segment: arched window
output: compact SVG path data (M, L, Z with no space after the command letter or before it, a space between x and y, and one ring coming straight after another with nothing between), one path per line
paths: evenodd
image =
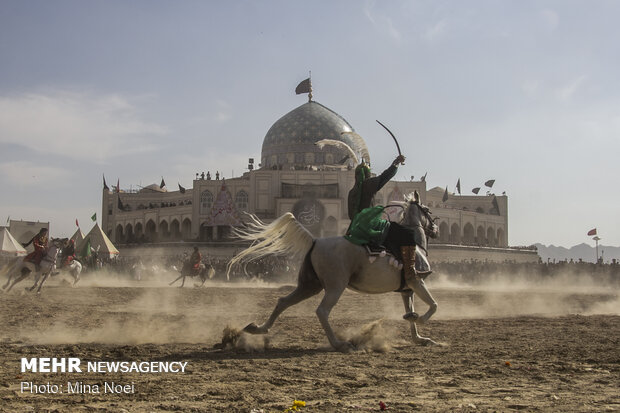
M477 237L476 235L478 245L485 245L487 244L485 232L483 226L478 226L477 233Z
M181 239L180 225L178 220L176 219L175 219L171 222L170 227L170 235L171 239L176 241Z
M159 229L158 234L159 232L159 238L163 240L167 240L169 237L169 226L167 221L163 220L162 220L159 225Z
M439 226L439 238L440 242L444 243L448 243L450 240L450 232L449 227L447 222L443 221L442 221Z
M123 232L123 228L121 224L118 224L116 228L115 239L117 243L123 243L124 241Z
M496 246L495 234L495 230L491 227L488 227L487 229L487 233L488 245L491 246Z
M235 204L238 210L243 211L247 211L248 209L248 194L244 191L242 190L238 192L237 193L235 197Z
M463 229L463 242L466 244L470 244L468 245L474 244L475 235L474 234L474 228L472 224L470 223L466 223Z
M461 240L460 228L458 224L454 223L453 223L450 230L450 242L454 244L460 244Z
M507 246L507 244L504 238L505 238L504 232L502 228L498 228L497 233L497 245L503 247Z
M189 240L191 237L191 221L188 217L183 220L181 232L182 230L182 238L185 240Z
M212 193L210 191L206 190L201 193L200 200L200 214L204 215L209 213L212 207L214 198Z
M127 224L125 227L125 240L128 244L129 243L135 242L134 237L133 228L131 224Z

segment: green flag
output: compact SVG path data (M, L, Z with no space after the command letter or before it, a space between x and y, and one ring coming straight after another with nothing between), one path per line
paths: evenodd
M92 255L92 251L91 247L90 238L88 238L86 243L80 254L81 257L89 257Z
M95 213L91 216L91 220L94 221L98 220L97 219L97 214Z

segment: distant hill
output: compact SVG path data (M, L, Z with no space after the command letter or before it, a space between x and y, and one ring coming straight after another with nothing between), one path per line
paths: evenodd
M572 259L577 262L580 259L587 262L596 262L596 248L585 243L574 246L568 249L564 247L558 247L553 245L547 246L537 243L535 245L537 247L539 256L540 256L544 263L549 259L559 261ZM613 259L620 260L620 247L607 246L599 245L599 255L602 255L605 263L609 263Z

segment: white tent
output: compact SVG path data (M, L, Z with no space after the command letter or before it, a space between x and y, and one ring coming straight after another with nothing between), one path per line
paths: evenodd
M5 227L0 230L0 255L3 256L15 257L16 256L22 256L27 254L26 250L22 246L9 232L8 228Z
M84 240L78 245L77 250L81 251L88 242L90 242L91 249L98 252L99 256L102 257L108 256L111 258L118 256L119 252L100 227L97 222L86 236L84 236Z
M80 228L78 226L78 228L74 234L72 235L70 239L74 240L76 246L80 245L84 239L85 236L84 235Z

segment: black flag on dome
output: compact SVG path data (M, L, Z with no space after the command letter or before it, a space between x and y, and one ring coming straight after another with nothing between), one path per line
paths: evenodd
M481 188L480 187L476 187L472 189L472 192L477 195L479 192Z
M180 193L183 194L186 192L186 189L178 183Z
M311 89L311 87L310 78L308 78L299 83L295 90L296 94L310 93Z

